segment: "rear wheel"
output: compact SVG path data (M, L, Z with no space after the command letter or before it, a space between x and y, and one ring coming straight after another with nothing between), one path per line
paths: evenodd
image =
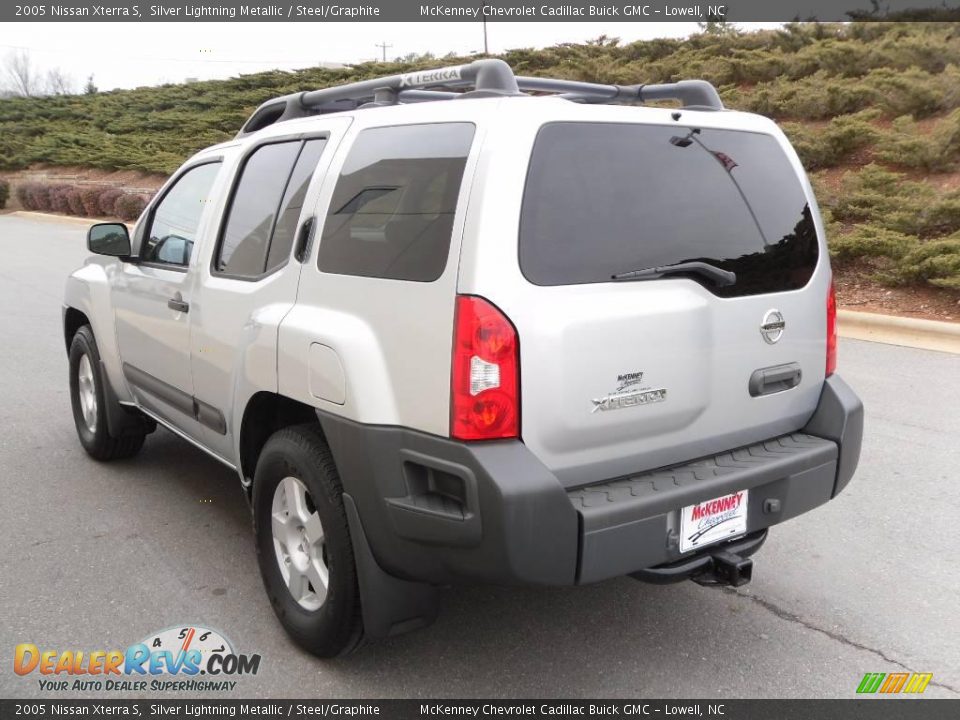
M144 443L145 433L132 433L117 437L110 435L107 419L106 397L100 372L100 358L95 338L89 325L84 325L75 333L70 347L69 362L71 401L76 430L81 444L89 455L98 460L104 461L131 457L139 451Z
M331 453L316 425L300 425L280 430L267 441L259 458L254 479L253 505L258 560L266 590L276 614L287 632L302 647L321 657L331 657L348 652L356 646L362 635L359 592L353 551L343 501L343 491Z

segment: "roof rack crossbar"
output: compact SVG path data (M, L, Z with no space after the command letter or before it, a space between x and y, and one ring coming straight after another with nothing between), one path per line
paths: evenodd
M405 73L280 97L264 103L249 117L237 137L244 136L277 122L312 115L408 102L422 102L460 98L520 95L524 92L553 93L572 101L586 103L641 103L652 100L679 99L685 107L723 110L723 104L715 88L704 80L684 80L673 83L653 85L613 85L537 77L516 77L508 64L498 59L482 59L463 65ZM468 92L450 92L462 88Z

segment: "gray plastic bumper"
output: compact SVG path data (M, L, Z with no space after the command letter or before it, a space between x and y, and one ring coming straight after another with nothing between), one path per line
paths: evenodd
M353 499L371 553L378 566L394 577L430 583L446 583L466 580L497 583L559 585L593 582L682 559L677 538L680 508L737 490L750 489L747 533L756 533L831 500L850 481L859 456L863 422L863 405L845 383L834 375L825 382L818 408L803 430L682 465L568 491L521 441L464 443L399 428L363 425L318 412L339 469L346 493Z

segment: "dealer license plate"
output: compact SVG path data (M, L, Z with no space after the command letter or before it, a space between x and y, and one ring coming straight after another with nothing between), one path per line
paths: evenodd
M686 552L745 534L747 529L748 490L743 490L683 508L681 512L680 535L680 552Z

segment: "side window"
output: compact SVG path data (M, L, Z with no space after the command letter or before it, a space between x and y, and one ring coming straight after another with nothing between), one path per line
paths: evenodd
M230 204L215 264L215 272L234 276L257 277L283 264L288 259L297 227L297 223L309 182L327 140L319 139L305 142L297 140L264 145L253 152L244 164Z
M221 166L218 161L197 166L189 170L167 191L152 213L152 219L140 257L148 262L185 267L189 262L201 217L209 198L210 189Z
M297 225L309 184L326 144L326 139L313 139L305 143L288 182L281 204L275 228L269 249L266 269L269 271L283 264L289 258L297 230Z
M428 282L438 279L446 266L456 206L466 162L476 127L470 123L443 123L375 128L361 131L351 148L335 188L324 227L319 252L319 270L330 273Z

